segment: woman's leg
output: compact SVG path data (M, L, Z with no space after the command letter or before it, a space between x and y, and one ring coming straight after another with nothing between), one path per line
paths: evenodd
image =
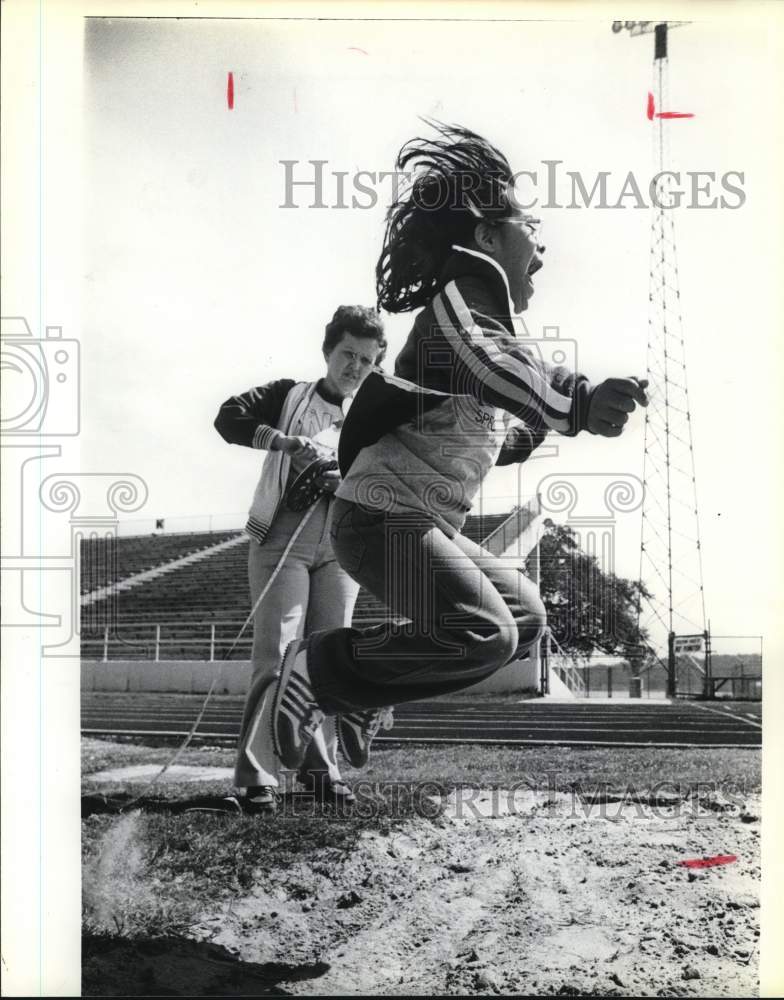
M260 786L278 787L279 762L275 754L270 732L271 710L270 686L280 665L281 657L290 642L302 636L306 609L308 605L310 580L308 569L295 545L255 614L251 682L246 698L235 768L235 783L237 787ZM284 546L272 537L263 547L250 539L248 568L252 607L270 579L281 557Z

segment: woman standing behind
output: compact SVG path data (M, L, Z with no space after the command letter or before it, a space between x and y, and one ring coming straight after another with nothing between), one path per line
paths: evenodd
M382 361L386 347L382 322L375 310L360 306L339 306L326 328L322 349L327 368L324 377L313 383L282 379L251 389L222 403L214 427L227 442L267 451L245 530L250 535L249 574L251 605L255 605L282 559L280 570L255 613L251 683L246 699L235 770L235 785L247 789L242 800L246 812L272 813L276 807L280 765L271 741L269 687L289 642L317 631L349 626L359 587L337 563L328 534L333 494L340 481L338 469L322 471L315 481L321 492L312 511L290 509L286 502L287 491L302 472L316 460L334 458L333 444L344 415L343 406L374 367ZM337 761L337 745L334 720L329 719L320 727L299 770L299 779L318 797L342 802L353 798L350 788L343 783ZM293 537L307 515L308 519L286 554Z

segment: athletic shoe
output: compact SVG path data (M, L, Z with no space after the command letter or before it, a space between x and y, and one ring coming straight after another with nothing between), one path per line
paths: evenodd
M289 644L283 659L276 686L271 723L273 740L276 752L284 767L294 770L299 769L304 760L306 752L316 730L324 720L325 715L316 702L312 689L307 669L307 644L296 640Z
M252 786L247 788L246 793L241 799L241 803L243 812L250 815L273 815L277 809L277 792L275 788L268 786Z
M356 798L350 786L343 782L337 782L329 781L322 787L321 792L320 801L337 805L344 804L352 804L356 802ZM315 794L319 799L319 791Z
M350 786L341 780L334 781L330 779L327 772L301 772L298 777L307 794L314 797L315 801L330 804L354 803L356 799Z
M353 767L360 768L368 764L370 747L373 739L381 728L388 730L393 726L393 707L351 712L337 717L337 733L340 748L345 758Z

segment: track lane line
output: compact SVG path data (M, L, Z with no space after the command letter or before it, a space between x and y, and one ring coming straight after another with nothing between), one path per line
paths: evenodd
M744 718L741 716L726 710L713 708L696 703L694 707L717 715L734 718L742 722L746 725L750 725L760 730L762 729L762 724Z

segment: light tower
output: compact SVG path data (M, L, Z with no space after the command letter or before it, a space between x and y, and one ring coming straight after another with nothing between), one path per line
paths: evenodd
M645 599L638 597L638 623L650 633L652 645L662 650L666 632L667 694L677 695L676 654L686 655L703 674L702 693L711 696L710 667L710 637L705 605L694 452L681 307L671 176L666 173L669 165L669 132L675 119L694 116L669 110L668 77L668 30L686 22L614 22L614 33L626 29L633 35L654 32L653 82L648 100L648 117L653 126L653 151L657 180L651 227L647 361L650 400L645 419L642 521L639 576L653 596ZM690 655L704 650L704 667Z

